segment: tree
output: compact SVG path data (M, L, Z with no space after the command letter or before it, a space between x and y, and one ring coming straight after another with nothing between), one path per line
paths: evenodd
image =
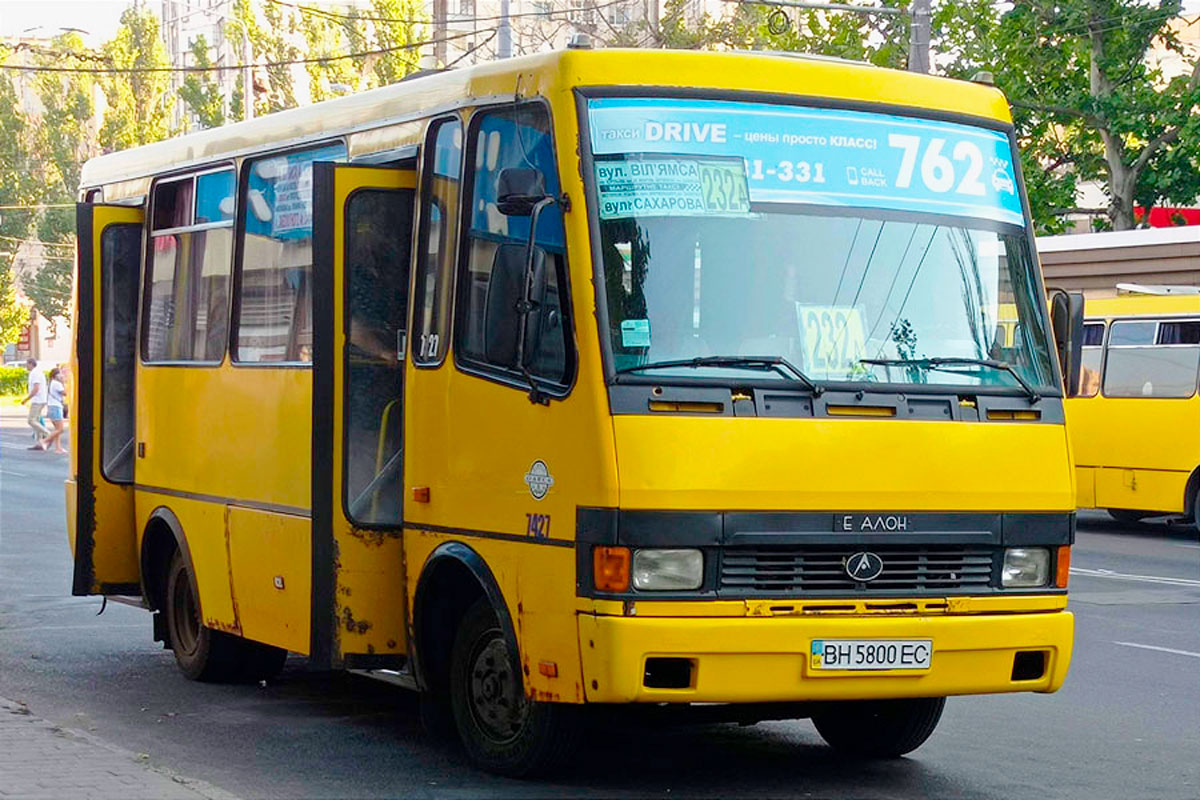
M100 135L101 144L107 150L118 150L162 140L167 137L170 105L168 72L151 71L113 73L106 76L103 85L109 106ZM122 12L120 28L114 38L103 46L103 53L113 67L126 70L154 70L169 67L165 46L160 35L158 18L148 8L131 7Z
M280 63L298 60L303 57L300 49L296 46L299 10L269 2L262 6L263 22L259 20L257 4L249 0L235 0L228 26L229 35L236 41L243 37L248 41L250 58L255 62L278 64L263 70L255 69L253 79L253 97L242 101L251 103L255 116L297 106L291 65Z
M202 129L219 127L225 123L225 118L221 88L213 78L211 72L188 73L179 91L179 96ZM209 54L210 48L205 37L201 35L193 41L190 48L193 58L194 66L204 68L214 66Z
M306 42L305 58L318 59L342 55L348 52L364 52L366 41L363 24L355 11L343 17L310 12L299 14L299 26ZM309 96L314 103L359 89L361 64L355 64L356 59L344 58L322 62L314 62L304 65L309 79Z
M1180 0L1157 0L1153 5L1131 0L1021 0L998 19L988 40L968 49L958 67L990 69L1014 106L1014 117L1025 154L1025 164L1035 216L1042 228L1062 227L1055 218L1073 209L1075 181L1098 180L1105 185L1109 203L1106 210L1108 225L1117 231L1135 227L1135 204L1147 208L1166 200L1191 203L1200 192L1200 171L1195 163L1194 146L1198 125L1194 115L1200 98L1200 61L1194 58L1187 73L1169 78L1147 58L1153 44L1183 54L1178 38L1168 23L1180 13Z
M33 230L34 210L28 207L38 203L40 178L38 161L34 156L35 143L28 117L22 112L19 94L11 72L5 71L0 77L0 205L10 207L0 211L0 343L14 342L28 319L28 309L20 305L16 296L14 266L17 249ZM0 62L6 62L11 55L10 51L0 48Z
M38 172L42 175L38 202L49 206L36 215L36 238L55 246L43 246L44 263L37 272L23 277L21 289L41 315L50 318L68 315L72 285L74 233L75 216L71 207L55 207L74 202L79 185L82 164L97 153L95 124L97 80L95 75L84 73L39 73L34 80L43 109L40 117L30 121L37 147ZM97 55L88 51L78 34L69 33L54 39L51 52L38 54L37 64L76 67L96 66Z
M373 46L362 49L389 50L384 53L370 57L365 62L373 74L371 85L380 86L398 82L419 68L420 49L417 45L426 40L428 16L423 3L418 0L373 0L372 6Z

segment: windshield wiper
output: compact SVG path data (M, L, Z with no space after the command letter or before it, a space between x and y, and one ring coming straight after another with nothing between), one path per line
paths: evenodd
M981 366L1009 373L1027 394L1031 404L1035 404L1040 400L1040 396L1034 387L1009 363L997 360L959 357L936 357L932 358L906 359L860 359L858 363L885 366L912 366L958 374L966 374L959 370L946 368L956 366Z
M716 367L743 368L761 370L773 370L802 384L815 396L821 395L825 390L814 382L792 363L783 357L775 356L709 356L689 359L658 361L616 369L614 374L622 374L655 369Z

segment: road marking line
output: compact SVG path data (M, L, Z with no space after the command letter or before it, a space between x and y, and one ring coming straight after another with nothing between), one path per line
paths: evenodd
M145 624L107 624L97 623L86 625L49 625L6 628L0 628L0 634L53 631L97 630L106 629L144 628Z
M1175 654L1193 657L1200 658L1200 653L1170 648L1129 642L1115 641L1112 644L1129 647Z
M22 473L9 470L0 470L0 474L4 474L9 475L20 477L29 477L27 473Z
M1072 575L1076 575L1159 584L1168 585L1200 588L1200 580L1159 576L1152 576L1118 573L1110 570L1100 569L1089 569L1073 567L1069 570Z

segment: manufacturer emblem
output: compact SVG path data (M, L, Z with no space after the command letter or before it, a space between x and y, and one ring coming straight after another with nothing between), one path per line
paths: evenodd
M861 582L868 582L878 578L885 568L882 560L877 554L869 552L857 552L848 558L845 565L846 572L853 580Z
M544 461L536 460L524 477L524 482L528 485L531 495L537 500L543 499L554 484L554 479L550 474Z

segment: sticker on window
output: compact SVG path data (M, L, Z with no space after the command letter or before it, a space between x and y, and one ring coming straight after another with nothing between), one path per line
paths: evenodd
M649 347L651 343L650 330L650 324L648 319L628 319L621 322L621 334L622 346L626 348L643 347Z
M633 216L744 216L750 213L749 187L745 163L741 158L687 158L654 157L597 161L595 171L601 220Z
M805 305L796 302L796 311L804 360L803 369L812 377L831 375L842 376L859 368L859 360L867 357L864 325L861 310L857 307Z

